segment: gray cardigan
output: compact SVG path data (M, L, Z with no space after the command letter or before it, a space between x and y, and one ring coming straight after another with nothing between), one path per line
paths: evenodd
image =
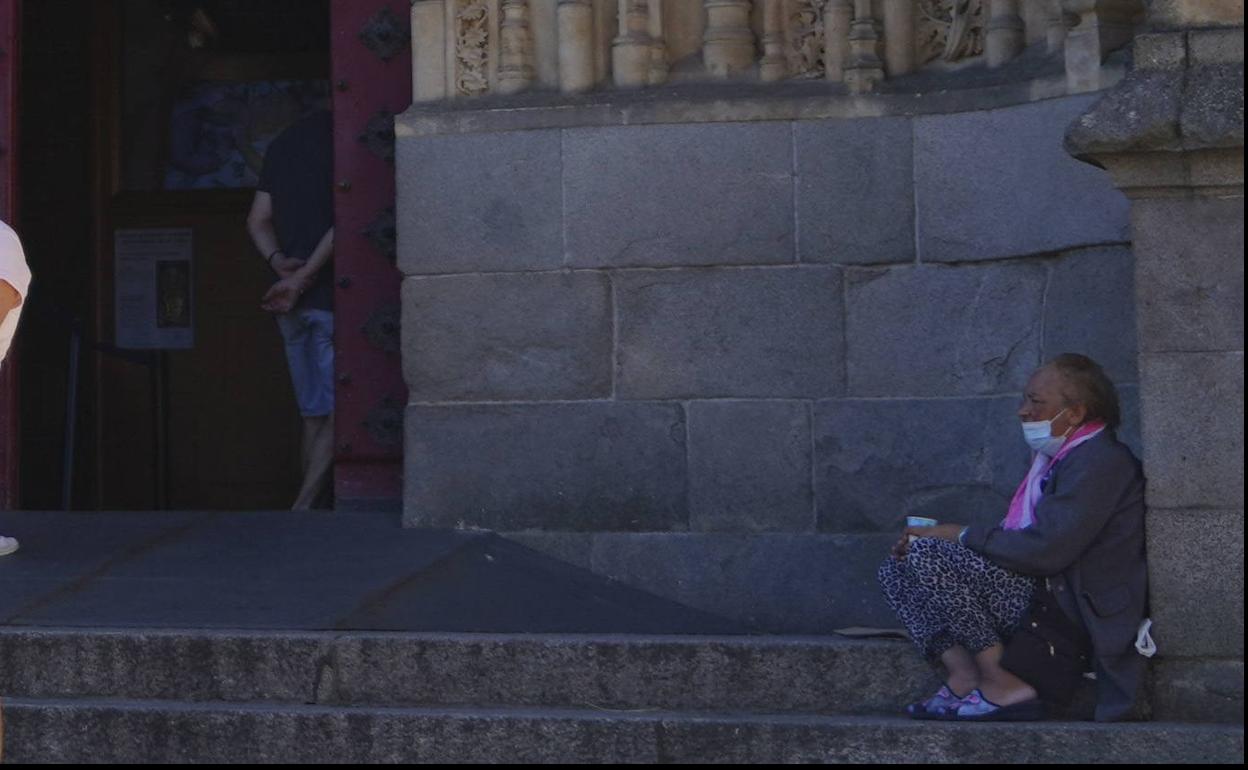
M1048 578L1053 595L1066 614L1081 623L1091 637L1098 685L1095 719L1109 722L1127 717L1146 669L1146 659L1134 650L1134 640L1146 612L1147 596L1144 515L1144 480L1138 459L1107 430L1072 451L1054 466L1036 508L1034 524L1022 531L972 525L965 533L964 544L997 564L1023 574Z

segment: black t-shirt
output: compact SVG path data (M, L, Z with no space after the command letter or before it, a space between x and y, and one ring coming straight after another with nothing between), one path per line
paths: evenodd
M333 225L333 187L332 115L328 112L318 112L299 121L282 132L270 145L267 151L258 189L272 196L275 228L281 249L290 257L308 259L324 235ZM318 271L313 283L296 304L297 309L333 309L332 260Z

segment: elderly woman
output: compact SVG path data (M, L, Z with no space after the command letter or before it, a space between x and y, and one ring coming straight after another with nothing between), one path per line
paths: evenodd
M908 528L878 572L886 597L924 656L944 663L949 676L934 696L907 709L914 718L979 721L1041 719L1044 715L1041 694L1072 689L1071 672L1094 669L1098 685L1096 719L1103 722L1127 717L1145 666L1133 647L1146 605L1143 479L1138 460L1114 435L1121 418L1116 390L1098 365L1084 356L1064 353L1031 375L1019 411L1022 437L1035 453L1030 471L1017 490L1003 521L992 527L947 524ZM1046 654L1028 653L1027 636L1041 641L1029 647L1055 657L1065 652L1066 671L1047 667ZM1075 640L1063 650L1054 647L1053 639Z

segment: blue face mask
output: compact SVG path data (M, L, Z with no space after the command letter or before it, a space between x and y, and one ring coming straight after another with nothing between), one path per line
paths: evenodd
M1055 456L1065 442L1070 430L1065 434L1058 436L1052 436L1052 424L1067 410L1064 409L1050 420L1026 422L1021 423L1023 433L1025 441L1032 450L1051 457Z

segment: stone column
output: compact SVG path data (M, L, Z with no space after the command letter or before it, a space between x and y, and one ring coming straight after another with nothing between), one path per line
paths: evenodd
M783 23L784 0L763 0L764 16L764 32L762 40L764 55L760 63L760 77L763 81L770 82L781 80L788 76L788 71Z
M591 0L559 0L557 11L559 75L560 88L563 93L577 93L590 90L595 82L594 49L594 20Z
M703 54L705 67L710 74L722 78L728 78L747 71L754 65L755 51L755 39L750 23L751 0L704 0L707 21L704 36Z
M825 10L824 20L825 30L825 69L827 80L840 83L844 78L844 72L849 54L848 40L853 14L851 0L829 0Z
M411 29L413 102L436 101L447 97L446 42L445 0L414 0L410 9Z
M987 63L991 67L999 67L1017 57L1024 49L1024 24L1019 12L1019 0L991 0L989 21L988 19L985 46Z
M1143 13L1142 0L1062 0L1062 8L1077 24L1068 32L1065 44L1065 53L1068 89L1074 93L1099 90L1107 85L1102 79L1101 66L1108 54L1130 42L1135 28Z
M913 71L915 67L914 14L914 4L912 0L884 0L883 9L885 56L886 72L891 77L896 77Z
M649 74L649 84L656 85L666 82L669 70L663 16L663 0L649 0L649 33L651 41L651 54Z
M854 0L854 19L851 27L849 39L850 57L845 69L844 79L850 92L860 94L872 91L884 79L883 63L876 52L879 38L876 28L876 22L872 15L871 0Z
M500 93L507 94L517 93L529 87L533 81L534 71L531 62L531 47L530 12L528 0L501 0L500 9L501 16L500 29L500 57L498 77L498 89Z
M1064 50L1065 43L1068 31L1068 16L1062 6L1062 0L1046 0L1046 46L1049 53L1054 54Z
M1076 156L1103 167L1131 200L1145 473L1151 611L1159 654L1154 660L1154 718L1162 720L1243 722L1244 408L1244 218L1243 17L1240 5L1237 27L1148 33L1135 39L1134 69L1068 131L1068 146Z
M648 83L651 59L651 42L649 34L649 6L647 0L619 0L618 20L619 32L612 45L612 65L615 85L624 88L642 87Z

